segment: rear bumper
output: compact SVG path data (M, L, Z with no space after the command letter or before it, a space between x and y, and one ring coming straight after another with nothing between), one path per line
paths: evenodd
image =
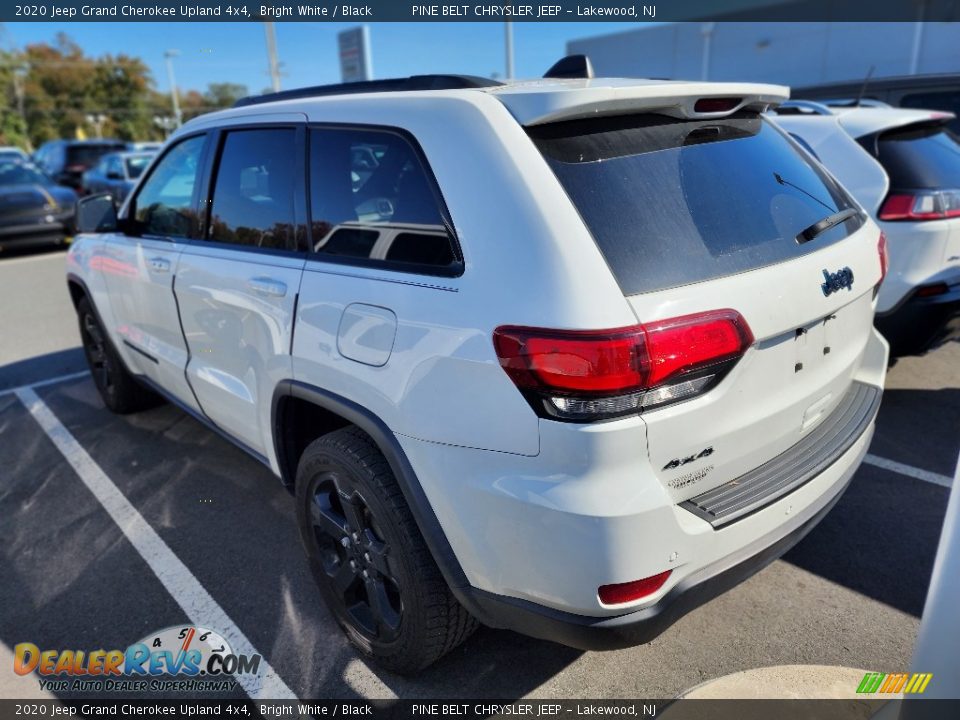
M944 338L945 334L957 334L958 330L950 327L950 320L960 314L960 276L954 276L945 281L947 291L937 295L922 297L916 290L894 309L876 316L875 323L877 328L891 344L891 354L902 355L924 352L933 343Z
M644 426L634 417L586 428L556 422L544 425L539 456L527 457L425 442L397 436L462 573L462 582L450 584L464 606L484 624L584 649L610 649L643 643L657 636L683 615L757 572L802 539L839 499L868 450L887 363L887 346L875 331L853 379L856 385L869 386L862 402L850 403L847 419L834 425L827 419L819 427L837 429L794 457L789 451L769 462L776 472L742 477L773 489L742 498L747 514L709 518L691 511L671 498L636 451L644 440ZM663 588L649 597L625 606L606 606L599 601L598 586L652 576L670 568L672 572ZM821 450L826 446L834 447L827 457Z
M850 482L852 472L834 494L802 520L800 524L783 536L759 540L744 548L742 553L685 578L656 603L635 612L608 618L584 616L565 612L520 599L501 596L469 587L464 603L479 620L488 626L511 630L530 636L585 650L614 650L646 643L657 637L686 614L731 589L779 558L806 536L835 505ZM868 435L872 435L872 424Z

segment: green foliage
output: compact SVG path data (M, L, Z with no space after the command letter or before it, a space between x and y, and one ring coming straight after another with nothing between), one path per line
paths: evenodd
M85 137L109 137L127 141L160 140L166 134L154 119L173 116L170 94L157 92L153 77L142 59L123 54L90 57L64 33L59 33L52 45L44 43L29 45L20 53L0 51L0 144L19 145L30 150L51 139ZM232 83L211 83L205 93L180 90L180 102L184 120L217 109L230 106L238 98L248 94L245 86Z

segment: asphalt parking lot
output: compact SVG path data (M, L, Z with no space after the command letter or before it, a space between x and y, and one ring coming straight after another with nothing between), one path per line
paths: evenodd
M87 375L63 275L62 251L0 258L0 538L0 696L21 697L38 692L36 678L13 678L8 662L14 645L29 641L43 648L121 648L157 629L204 619L211 628L228 621L276 672L269 687L302 697L375 698L671 698L707 680L750 668L803 664L841 666L893 672L908 668L960 445L960 343L943 344L922 357L903 359L892 368L869 458L836 508L799 546L745 583L690 614L649 645L608 653L585 653L503 631L483 630L417 679L400 678L366 665L353 653L319 599L299 543L291 497L265 468L169 404L137 415L118 417L106 411Z

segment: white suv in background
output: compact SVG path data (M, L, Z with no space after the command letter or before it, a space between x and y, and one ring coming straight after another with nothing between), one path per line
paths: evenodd
M804 536L838 500L868 448L887 367L887 346L871 325L885 261L880 230L838 184L761 113L787 96L779 86L630 80L551 79L507 84L456 76L424 77L305 89L242 101L237 108L199 117L178 130L117 214L106 196L81 202L82 234L69 252L68 280L94 379L109 409L128 413L161 394L271 468L294 492L303 542L324 601L360 651L396 672L416 672L458 645L480 622L583 648L610 648L648 641L688 611L762 568Z
M948 328L947 322L960 312L960 140L947 128L954 115L946 112L895 108L875 103L863 106L828 106L807 101L791 101L778 108L776 122L806 146L878 221L889 243L890 270L879 292L876 324L891 345L891 352L896 355L922 352Z

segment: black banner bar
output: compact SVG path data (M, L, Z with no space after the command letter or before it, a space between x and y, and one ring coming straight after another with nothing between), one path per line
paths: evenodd
M620 21L627 23L695 21L761 21L784 22L811 21L960 21L960 0L769 0L651 0L644 2L609 0L502 0L490 3L465 2L411 2L407 0L369 0L358 2L337 2L321 0L251 2L246 0L82 0L54 0L18 3L6 0L0 8L0 21L57 22L229 22L270 21L287 22L408 22L412 21L529 22L603 22Z
M838 700L520 700L305 700L296 702L263 700L130 700L118 699L66 700L0 700L0 720L14 720L18 718L114 718L118 720L151 718L289 718L403 720L479 720L483 718L502 718L506 720L584 720L660 718L666 720L846 720L869 718L884 707L884 717L907 717L911 720L956 720L960 715L960 700L898 699L885 700L875 694L861 698Z

